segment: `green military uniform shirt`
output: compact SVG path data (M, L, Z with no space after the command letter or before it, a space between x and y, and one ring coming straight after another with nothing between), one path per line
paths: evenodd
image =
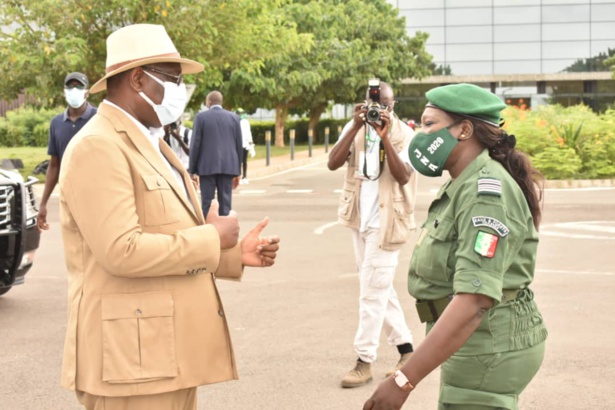
M430 206L427 219L423 226L412 256L409 273L408 286L410 294L418 300L433 300L460 293L473 293L485 295L494 300L494 306L485 317L477 330L457 354L470 355L500 352L527 348L546 340L546 333L541 316L533 300L533 294L529 289L522 291L516 301L503 301L503 290L526 289L533 280L537 249L538 239L532 216L521 189L500 163L490 158L488 151L484 150L456 179L450 180L443 186Z

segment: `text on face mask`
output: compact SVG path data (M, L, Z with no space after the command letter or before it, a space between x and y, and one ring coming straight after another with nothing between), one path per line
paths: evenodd
M420 150L416 149L414 151L416 155L416 157L422 164L426 166L432 171L436 171L438 170L438 166L434 164L431 163L429 159L425 156L424 156Z
M437 149L439 147L444 143L443 139L440 137L438 137L427 149L430 154L434 154L434 153Z

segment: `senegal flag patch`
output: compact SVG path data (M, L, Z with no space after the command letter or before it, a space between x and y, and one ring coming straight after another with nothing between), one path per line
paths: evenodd
M474 247L474 251L480 255L489 258L494 258L499 238L499 236L482 231L479 231L477 235L476 241Z

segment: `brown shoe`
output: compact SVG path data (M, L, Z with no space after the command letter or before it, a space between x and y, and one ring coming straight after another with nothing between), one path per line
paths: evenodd
M385 377L389 377L395 373L395 371L401 369L403 366L409 359L412 354L412 352L408 353L402 354L398 362L394 368L386 372Z
M362 362L357 360L355 367L341 380L341 387L346 388L350 388L359 387L368 383L372 381L371 368L371 364Z

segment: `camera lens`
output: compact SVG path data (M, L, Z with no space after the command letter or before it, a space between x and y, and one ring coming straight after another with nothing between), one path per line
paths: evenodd
M378 106L373 106L373 105L369 107L369 108L366 115L367 120L372 122L379 121L380 119L380 107Z

